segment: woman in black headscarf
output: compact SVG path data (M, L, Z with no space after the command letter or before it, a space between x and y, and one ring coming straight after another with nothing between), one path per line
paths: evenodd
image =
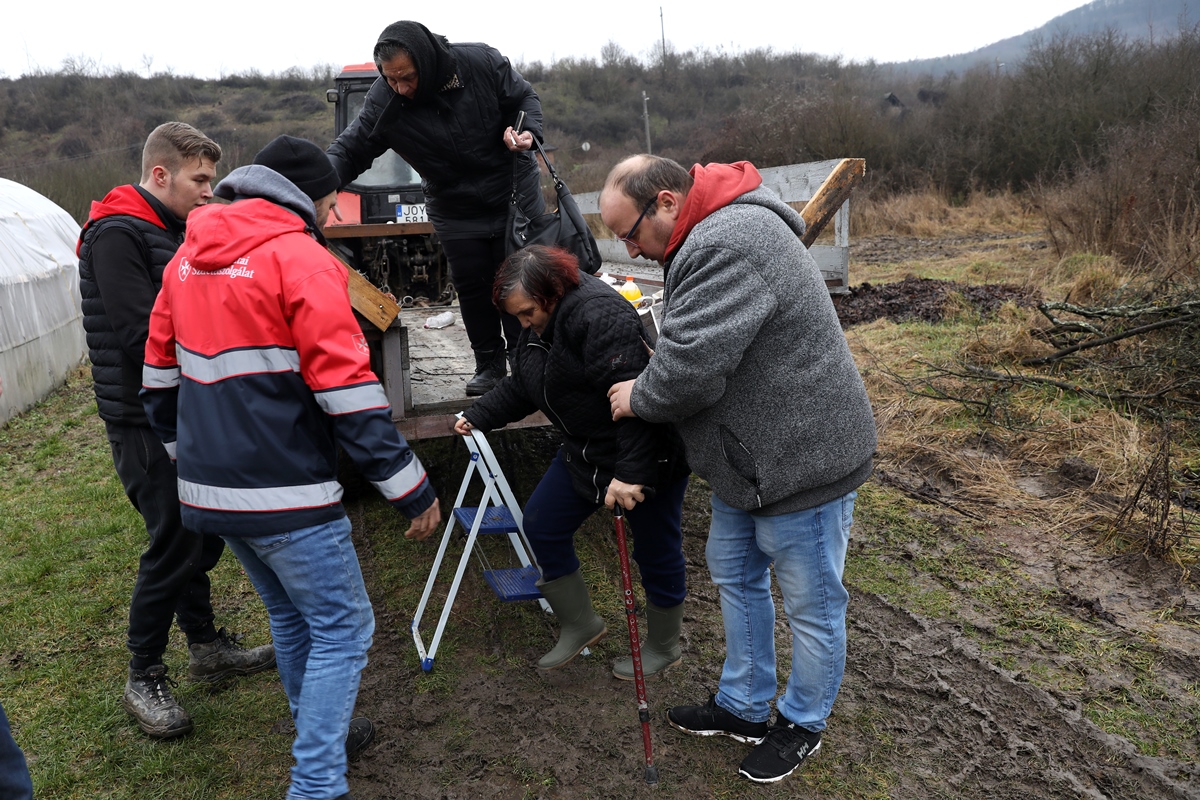
M381 75L367 95L361 112L327 150L344 186L354 180L388 149L394 150L422 176L428 214L446 254L468 336L476 357L476 374L466 386L467 395L482 395L506 374L505 341L514 346L521 327L510 317L501 315L491 303L491 289L497 267L504 259L504 230L514 182L525 213L531 217L544 212L538 168L532 153L533 136L542 137L542 109L536 92L498 51L482 43L451 43L412 20L389 24L375 44L374 61ZM517 134L512 127L520 110L526 113L523 131Z

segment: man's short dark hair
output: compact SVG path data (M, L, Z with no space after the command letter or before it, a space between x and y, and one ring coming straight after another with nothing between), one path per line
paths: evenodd
M220 160L222 153L220 146L197 129L184 122L173 121L161 124L150 133L143 148L141 181L147 180L155 166L162 166L174 175L188 162L206 159L216 164Z
M694 181L688 171L672 159L653 155L643 154L628 158L614 169L607 182L604 191L615 189L629 197L636 208L643 208L649 205L661 190L669 190L682 194L689 192ZM650 216L654 214L657 209L651 209Z

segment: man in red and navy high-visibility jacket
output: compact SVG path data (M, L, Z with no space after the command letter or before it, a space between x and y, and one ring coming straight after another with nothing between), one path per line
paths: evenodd
M233 171L215 190L233 204L208 206L191 215L185 241L168 267L152 314L141 392L151 425L177 460L183 519L188 529L222 536L241 561L269 611L279 670L296 721L295 765L288 798L334 798L346 794L346 750L370 741L370 722L350 717L374 624L336 478L338 444L399 511L414 520L407 537L424 540L441 522L435 492L421 463L392 423L388 401L369 365L367 346L349 305L347 270L322 246L321 228L336 203L337 175L323 151L313 143L284 136L256 155L255 164Z

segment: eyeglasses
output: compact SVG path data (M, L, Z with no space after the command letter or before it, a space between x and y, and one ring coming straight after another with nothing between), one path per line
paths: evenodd
M651 209L656 207L658 200L657 193L645 207L625 236L616 236L618 240L628 245L632 245L636 247L641 247L638 243L632 239L640 224Z

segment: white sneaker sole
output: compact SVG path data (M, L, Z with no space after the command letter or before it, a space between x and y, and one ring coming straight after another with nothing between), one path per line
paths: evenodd
M744 744L755 746L761 743L766 737L752 737L734 733L723 729L697 730L687 728L677 723L667 715L667 720L670 725L680 731L692 735L704 737L725 736Z

